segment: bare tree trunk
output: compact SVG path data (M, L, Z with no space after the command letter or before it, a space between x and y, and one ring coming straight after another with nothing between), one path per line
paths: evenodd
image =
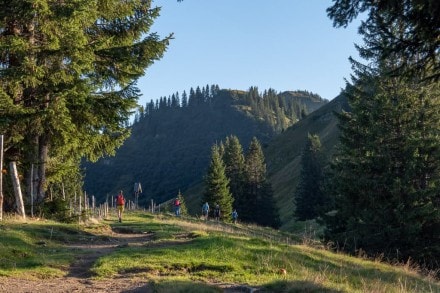
M3 150L4 136L2 135L0 135L0 221L2 221L3 211Z
M16 202L18 214L22 216L24 220L26 218L23 199L21 190L20 183L15 161L11 161L13 162L10 162L10 167L11 177L14 189L15 196L16 198Z

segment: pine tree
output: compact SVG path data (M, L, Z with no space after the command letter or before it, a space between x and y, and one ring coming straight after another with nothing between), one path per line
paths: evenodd
M319 137L320 136L308 134L308 138L301 157L301 170L300 179L295 194L295 217L299 220L305 220L314 219L319 215L320 209L324 204L324 195L322 190L323 170L323 162L321 144Z
M244 204L242 213L240 217L245 221L252 222L263 225L278 227L280 222L275 203L270 182L267 180L265 158L259 141L254 137L251 142L245 158L245 191L243 195L245 203Z
M186 92L187 91L183 91L182 98L182 102L180 103L182 103L181 107L184 108L186 108L188 105L188 98Z
M14 0L0 4L0 46L7 49L0 54L0 68L2 77L0 81L0 108L2 112L0 120L0 131L16 141L6 156L10 159L19 159L28 170L33 162L38 168L37 194L40 200L44 199L46 189L52 180L45 175L56 173L60 166L52 163L75 165L83 157L94 160L104 155L111 155L130 133L125 127L140 95L134 84L153 61L160 59L167 46L169 38L161 40L156 34L148 34L149 29L159 12L159 8L151 8L151 0L129 1L83 1L72 3L68 1L50 1L26 2ZM36 178L28 178L27 182L33 182ZM4 114L2 109L8 109Z
M362 249L370 255L383 253L388 257L394 257L406 262L410 258L432 268L440 265L434 261L440 259L440 204L438 197L440 190L440 145L438 139L438 129L440 129L440 116L437 110L440 106L440 88L438 84L425 85L421 83L411 82L401 78L378 74L389 70L381 71L379 66L378 70L358 70L358 78L353 85L349 85L345 93L349 98L352 112L340 114L340 124L342 133L340 150L334 160L330 191L335 204L334 211L326 216L326 225L325 238L344 247L348 251L353 252L357 249Z
M222 219L226 221L230 221L230 214L232 213L232 209L233 199L229 189L229 181L226 176L225 171L225 167L223 162L219 153L219 145L213 145L211 153L211 160L206 177L206 187L203 198L202 203L208 202L211 207L214 207L216 203L220 206L221 214Z
M189 92L188 101L188 106L191 107L195 107L193 106L197 105L196 94L193 88L191 87Z
M242 146L237 136L232 135L226 138L225 146L225 150L222 157L225 165L225 173L228 178L230 182L230 190L232 195L234 199L235 207L240 214L245 204L243 200L244 184L244 175L245 161Z
M438 47L438 9L434 9L434 1L429 1L422 5L417 1L402 1L386 0L379 8L374 2L361 1L356 4L352 1L338 2L328 12L338 25L348 23L359 12L359 8L369 13L369 18L359 27L366 45L358 47L361 56L369 60L369 66L364 66L352 60L355 73L355 78L345 91L353 112L340 114L341 146L333 165L333 173L329 190L334 202L334 210L326 216L326 239L336 243L343 243L347 251L362 249L371 255L383 253L388 257L394 257L401 261L411 259L431 268L438 268L440 256L440 204L438 197L440 186L440 145L437 134L440 127L440 116L437 111L440 101L439 83L434 80L439 77L439 58L434 47Z

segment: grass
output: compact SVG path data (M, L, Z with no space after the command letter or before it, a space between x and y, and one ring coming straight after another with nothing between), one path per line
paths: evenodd
M425 277L408 267L402 266L392 266L381 262L352 257L305 245L300 237L261 227L205 222L196 219L138 213L125 214L124 222L106 221L87 226L61 224L48 221L23 223L15 221L5 221L0 226L2 237L0 248L0 274L5 276L28 275L40 278L46 274L50 277L62 276L65 269L79 251L65 249L63 243L80 240L89 241L103 236L111 229L121 229L128 233L148 233L155 236L143 246L123 246L97 260L92 269L97 279L105 279L123 276L149 280L154 292L219 292L218 284L234 284L249 287L259 287L270 292L440 292L440 283L431 278Z

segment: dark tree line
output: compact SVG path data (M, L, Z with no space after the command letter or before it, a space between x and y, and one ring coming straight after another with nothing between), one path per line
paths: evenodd
M170 109L193 107L197 106L208 105L212 103L215 98L218 98L218 94L220 90L219 85L207 85L201 88L198 85L195 90L191 87L189 91L189 96L184 90L181 97L180 96L179 91L167 97L160 97L155 101L151 100L144 106L140 106L137 113L135 115L135 122L138 122L144 118L158 111L164 111Z
M295 91L290 94L281 94L272 89L264 90L261 94L256 87L250 87L249 91L234 91L233 104L247 112L258 119L262 119L271 125L277 132L281 132L298 121L304 118L307 114L323 104L327 102L318 95L307 91ZM141 106L135 116L135 123L139 122L143 119L155 113L172 109L190 109L202 107L215 107L215 104L222 103L220 92L221 91L218 85L207 85L204 87L197 86L196 89L190 88L188 95L185 90L181 97L179 91L167 97L161 97L155 101L152 100L144 106Z

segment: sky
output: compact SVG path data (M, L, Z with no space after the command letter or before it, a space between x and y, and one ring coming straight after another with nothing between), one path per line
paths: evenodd
M354 44L362 44L361 38L357 33L358 22L353 22L346 28L334 28L326 13L326 8L332 5L332 0L185 0L181 2L174 0L153 0L153 6L161 7L160 15L155 21L150 31L164 38L173 32L173 37L163 57L148 68L145 75L140 79L137 84L143 95L139 101L142 106L152 100L178 92L182 94L184 90L188 93L190 88L203 87L217 83L221 89L247 90L252 86L257 86L260 92L270 88L280 92L291 90L305 90L318 94L323 98L330 100L337 96L345 85L345 79L350 79L351 69L349 55L359 60Z

